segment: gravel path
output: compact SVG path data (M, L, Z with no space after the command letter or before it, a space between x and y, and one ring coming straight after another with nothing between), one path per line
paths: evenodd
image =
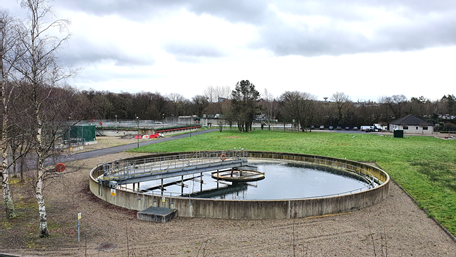
M456 256L456 243L431 219L394 183L390 187L390 196L380 204L349 213L320 217L279 220L233 220L190 218L178 217L165 224L144 222L136 220L136 211L131 211L110 205L96 198L88 189L88 177L90 169L98 163L134 156L133 154L124 152L72 162L61 177L57 176L49 180L45 193L51 237L42 239L30 234L36 233L38 224L36 211L30 213L35 216L35 221L26 221L31 225L15 229L14 222L21 222L19 218L8 225L4 222L0 234L0 251L31 256L228 256ZM117 245L112 251L100 251L94 248L103 243L111 243ZM77 213L81 213L81 242L77 243ZM24 189L14 187L14 195L16 199L20 197ZM0 210L4 214L4 206Z

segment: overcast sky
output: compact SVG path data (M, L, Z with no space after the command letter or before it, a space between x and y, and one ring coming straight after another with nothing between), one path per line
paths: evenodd
M432 100L438 99L447 94L456 94L456 0L267 0L86 0L56 0L53 4L57 17L70 19L72 37L62 56L64 64L82 68L81 72L71 84L81 89L107 90L113 92L159 92L163 94L178 93L188 98L201 93L209 86L229 86L233 89L237 81L249 79L263 95L265 89L277 97L286 91L299 91L311 93L319 99L340 92L347 94L351 100L377 100L382 96L404 94L407 98L423 96ZM24 15L17 0L2 0L0 7L17 16Z

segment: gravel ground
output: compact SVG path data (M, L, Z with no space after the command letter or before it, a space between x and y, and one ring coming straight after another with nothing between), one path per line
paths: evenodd
M138 140L130 137L123 138L102 136L102 137L98 136L95 141L96 143L83 146L83 148L81 149L75 150L74 153L81 152L91 151L94 150L117 146L126 144L130 144L138 142ZM145 141L147 140L145 139L141 139L140 142Z
M319 217L279 220L233 220L190 218L178 217L165 224L144 222L136 219L136 211L131 211L110 205L96 198L88 189L88 178L90 169L98 163L133 156L129 153L120 153L71 163L61 176L55 174L48 179L45 194L50 232L51 236L47 238L38 238L38 215L35 202L26 186L13 185L15 202L21 210L19 218L9 221L4 216L4 205L0 207L2 218L0 253L5 252L30 256L231 256L456 256L456 243L431 219L395 184L391 184L389 197L379 204L353 212ZM81 243L77 242L77 213L81 213ZM104 243L115 244L115 248L110 251L100 251L95 248ZM100 142L97 147L126 143L132 143L113 138L109 143Z

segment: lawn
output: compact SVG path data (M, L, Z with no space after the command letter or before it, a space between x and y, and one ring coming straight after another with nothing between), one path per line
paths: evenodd
M173 141L147 146L131 150L137 152L166 152L212 150L228 150L241 147L250 150L301 153L351 159L358 161L372 161L376 162L419 203L420 207L424 208L454 235L456 234L456 174L456 140L446 140L430 137L413 136L402 138L394 138L390 136L381 136L374 134L361 134L327 133L314 132L310 133L257 130L250 133L241 133L234 130L225 130L221 132L214 132Z

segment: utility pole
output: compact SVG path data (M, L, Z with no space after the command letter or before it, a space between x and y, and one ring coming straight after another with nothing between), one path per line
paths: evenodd
M138 130L137 133L137 148L139 148L139 117L136 117Z
M117 115L115 115L116 131L116 133L118 133L117 126Z

